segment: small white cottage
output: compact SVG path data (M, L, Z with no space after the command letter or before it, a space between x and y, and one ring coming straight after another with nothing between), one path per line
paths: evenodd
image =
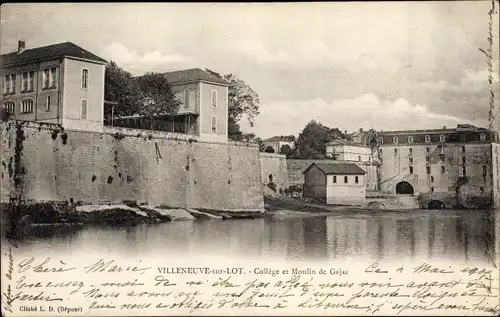
M366 201L365 171L354 163L334 163L330 164L312 163L304 172L304 182L303 197L310 198L326 202L328 204L353 205L363 205Z

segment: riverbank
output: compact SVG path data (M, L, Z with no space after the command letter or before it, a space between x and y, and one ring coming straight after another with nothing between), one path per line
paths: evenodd
M259 218L263 216L263 211L228 211L201 209L191 209L173 208L165 206L138 205L134 203L114 204L82 205L72 204L68 202L29 202L18 205L1 203L0 207L2 219L2 227L8 231L22 231L32 226L49 225L72 225L93 224L116 225L128 225L162 223L174 221L213 220L246 219Z

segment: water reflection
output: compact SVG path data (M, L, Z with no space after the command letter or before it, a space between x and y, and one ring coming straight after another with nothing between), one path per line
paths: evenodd
M237 257L256 259L260 257L290 260L320 260L371 259L375 260L412 259L418 260L433 259L448 259L468 261L486 261L488 252L493 255L495 240L490 237L494 232L494 214L487 212L433 212L423 211L416 214L391 213L380 215L358 215L354 217L343 217L337 216L304 218L300 217L278 219L272 218L249 220L207 221L192 221L173 222L156 225L141 225L124 228L115 228L100 226L91 226L76 228L67 226L34 228L31 232L21 243L22 249L33 253L48 251L66 252L70 253L79 252L83 254L87 252L147 257L153 254L180 256L203 256L216 255L229 259Z

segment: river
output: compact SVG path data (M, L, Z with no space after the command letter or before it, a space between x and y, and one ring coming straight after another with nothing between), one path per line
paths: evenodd
M177 221L153 225L139 225L131 227L88 226L81 227L67 226L36 227L20 243L20 251L33 254L68 254L68 256L105 255L117 254L145 259L154 255L167 257L199 257L217 255L229 260L239 258L289 260L295 261L363 260L450 260L468 262L485 262L494 257L494 218L491 211L436 211L422 210L414 212L389 212L381 214L359 214L347 216L285 217L269 217L251 220L219 220Z

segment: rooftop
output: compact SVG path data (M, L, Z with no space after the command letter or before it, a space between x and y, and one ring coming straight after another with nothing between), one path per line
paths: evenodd
M366 174L366 172L357 165L353 163L334 163L330 164L322 163L312 163L304 172L304 173L308 170L313 166L315 165L316 166L326 174L336 174L351 175L355 175Z
M221 85L228 86L228 84L226 81L199 68L193 68L195 69L190 69L174 71L162 73L167 79L170 84L184 83L193 82L206 82L213 83ZM138 76L138 78L142 76Z
M368 147L368 146L364 144L351 141L347 140L339 139L335 139L327 143L327 145L338 145L338 144L350 146L363 147Z
M488 129L474 126L473 125L465 124L458 124L456 128L448 128L444 127L440 129L431 129L409 130L404 130L382 131L377 131L377 134L381 135L386 134L407 134L430 133L455 133L461 131L488 131Z
M263 140L264 141L277 141L294 142L295 140L295 136L293 135L290 135L286 136L274 136L270 138Z
M64 57L72 57L94 61L100 63L107 63L107 61L71 42L62 43L30 49L26 49L20 52L21 53L16 52L0 55L0 65L5 66L21 64L50 59L54 59Z

